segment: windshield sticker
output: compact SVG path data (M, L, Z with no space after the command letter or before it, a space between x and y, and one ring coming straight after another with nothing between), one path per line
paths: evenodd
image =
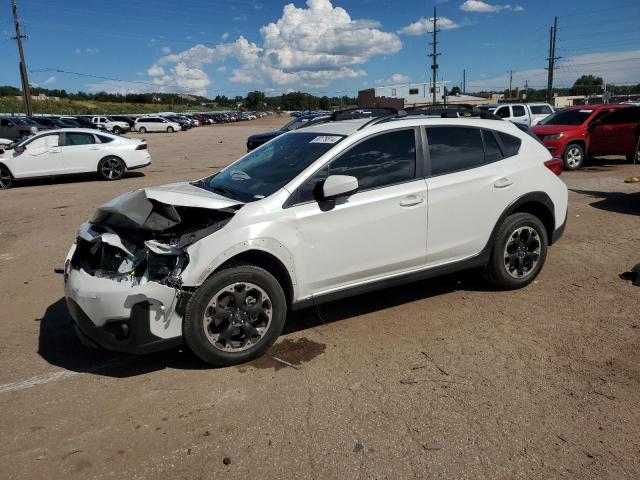
M592 110L584 110L582 109L578 111L581 113L590 113L594 111Z
M310 143L335 144L342 138L340 136L318 136L309 142Z

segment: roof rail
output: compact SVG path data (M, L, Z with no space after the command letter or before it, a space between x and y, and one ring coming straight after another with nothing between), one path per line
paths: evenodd
M394 114L378 117L372 119L364 124L357 129L361 130L367 127L382 123L398 118L402 118L408 116L407 112L404 110L399 110Z
M357 107L359 108L353 108L341 110L337 110L331 114L330 121L336 121L356 119L387 116L392 114L394 115L398 113L397 109L389 107L381 107L363 108Z

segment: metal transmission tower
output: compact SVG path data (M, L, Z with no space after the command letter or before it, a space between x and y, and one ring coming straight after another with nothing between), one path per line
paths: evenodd
M434 7L432 34L433 36L433 40L430 44L433 49L431 54L428 56L432 58L432 63L431 67L432 71L432 104L436 104L436 95L437 73L438 68L437 57L441 54L437 52L437 34L439 31L437 28L437 22L436 7Z
M27 117L31 117L33 114L28 76L24 56L22 40L28 38L26 35L22 35L20 29L20 24L18 20L16 0L12 0L12 11L16 35L13 39L17 40L20 59L20 67L23 98L25 106L25 112Z
M553 78L555 66L555 61L561 58L555 56L556 45L557 31L557 16L554 19L554 24L550 31L550 40L549 49L548 66L547 68L548 72L547 95L547 102L551 104L553 97Z

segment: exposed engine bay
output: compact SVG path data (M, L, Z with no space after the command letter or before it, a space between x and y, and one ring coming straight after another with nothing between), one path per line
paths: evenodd
M82 270L95 277L128 283L132 286L141 285L151 281L179 289L181 285L180 274L189 262L187 247L201 239L218 231L227 224L242 204L237 204L217 209L189 206L171 205L150 197L145 190L137 190L123 195L100 207L91 221L82 225L79 231L75 251L71 259L71 267Z

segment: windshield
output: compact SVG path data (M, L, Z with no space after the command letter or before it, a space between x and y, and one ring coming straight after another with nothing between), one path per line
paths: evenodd
M279 129L282 131L291 131L301 127L303 124L307 123L307 119L303 120L299 118L295 118Z
M215 175L194 183L195 185L225 196L245 202L255 201L269 196L288 183L316 160L346 137L334 135L328 136L316 133L296 133L282 135L254 150L238 161L224 169Z
M572 110L560 111L553 114L540 122L540 124L549 125L582 125L593 112L593 109L574 109Z

